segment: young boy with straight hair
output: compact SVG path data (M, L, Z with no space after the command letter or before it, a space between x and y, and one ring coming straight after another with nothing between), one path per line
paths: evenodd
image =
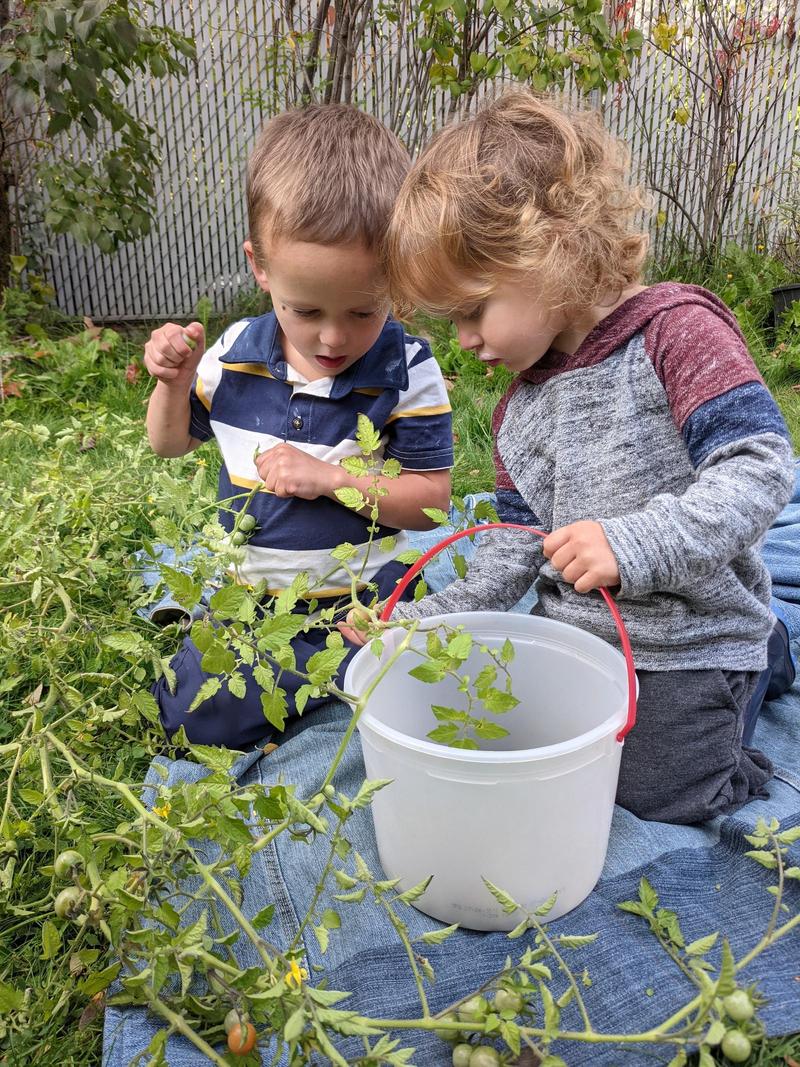
M405 529L430 529L423 508L448 508L453 457L450 407L442 377L428 345L387 319L389 304L380 255L393 204L410 162L400 141L374 118L346 105L316 105L282 114L267 123L249 159L247 181L249 235L243 247L258 286L272 297L273 312L233 324L207 352L202 325L169 323L153 332L145 348L145 365L156 381L147 412L147 429L153 450L165 457L183 456L214 436L224 457L217 496L232 503L220 511L221 523L230 531L247 490L260 486L248 509L255 522L238 576L253 586L263 583L267 598L288 587L299 572L309 573L309 595L326 607L350 596L351 576L330 552L345 541L357 547L349 569L360 574L359 595L366 603L387 597L406 568L394 558L406 548ZM234 697L225 686L190 713L188 709L206 677L198 648L187 638L171 665L178 679L173 692L164 677L153 688L169 736L182 724L190 741L242 749L270 736L253 670L242 667L248 684L244 698ZM381 437L377 458L395 458L403 469L396 479L379 477L378 528L370 544L370 513L356 513L338 501L336 490L353 486L369 498L375 479L349 475L339 461L359 454L356 434L359 415L367 416ZM298 670L326 644L322 629L299 635L292 643ZM279 678L293 712L293 696L306 679L285 671ZM396 540L390 549L380 543L389 536ZM306 711L323 701L310 698Z

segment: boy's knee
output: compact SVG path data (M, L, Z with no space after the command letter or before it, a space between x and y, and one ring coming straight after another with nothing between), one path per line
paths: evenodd
M174 684L171 688L165 675L154 684L152 691L158 705L162 727L170 739L182 726L190 743L217 746L239 750L248 748L271 737L271 728L264 717L259 695L249 687L242 699L233 696L225 684L212 696L203 702L193 711L188 711L200 689L209 676L200 667L201 654L188 637L170 665L174 674Z

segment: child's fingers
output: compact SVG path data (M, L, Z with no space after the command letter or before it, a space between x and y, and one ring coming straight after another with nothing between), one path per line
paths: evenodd
M358 631L344 623L338 623L337 627L344 639L355 645L360 647L364 645L369 639L367 635Z
M171 343L162 336L156 340L152 339L145 344L145 357L151 361L156 367L178 368L182 365L188 353L179 352Z
M196 354L202 354L205 348L205 333L203 325L199 322L194 321L182 329L182 340Z
M569 526L565 526L558 529L547 535L542 542L543 553L547 559L553 560L554 555L570 538Z

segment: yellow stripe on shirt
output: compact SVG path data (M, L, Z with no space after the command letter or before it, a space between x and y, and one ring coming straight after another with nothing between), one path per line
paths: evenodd
M274 377L265 366L260 364L242 363L226 363L222 365L223 371L232 371L260 376L273 379Z
M452 412L452 407L448 404L446 405L432 406L405 410L393 413L386 419L386 424L401 418L418 417L442 414Z
M255 480L233 475L228 472L228 476L231 483L236 486L250 490L258 487L261 492L273 494L273 491L267 489L263 482L259 479Z
M206 409L210 412L211 408L211 402L206 396L201 379L198 377L195 383L195 391L198 398Z

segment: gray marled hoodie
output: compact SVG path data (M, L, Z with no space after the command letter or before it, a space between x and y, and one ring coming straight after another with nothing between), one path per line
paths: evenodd
M749 355L733 315L714 295L696 286L665 283L634 295L594 328L574 354L551 351L513 383L496 408L494 422L498 509L501 519L552 530L582 519L600 520L618 562L622 582L616 598L632 641L637 668L656 671L700 669L761 670L766 664L766 642L770 629L770 579L759 553L763 535L791 495L794 477L792 449L784 422ZM509 609L538 577L538 613L584 628L617 644L612 618L598 594L578 594L542 556L541 541L520 531L500 530L483 535L467 577L417 603L398 603L395 617L411 618L455 611Z

